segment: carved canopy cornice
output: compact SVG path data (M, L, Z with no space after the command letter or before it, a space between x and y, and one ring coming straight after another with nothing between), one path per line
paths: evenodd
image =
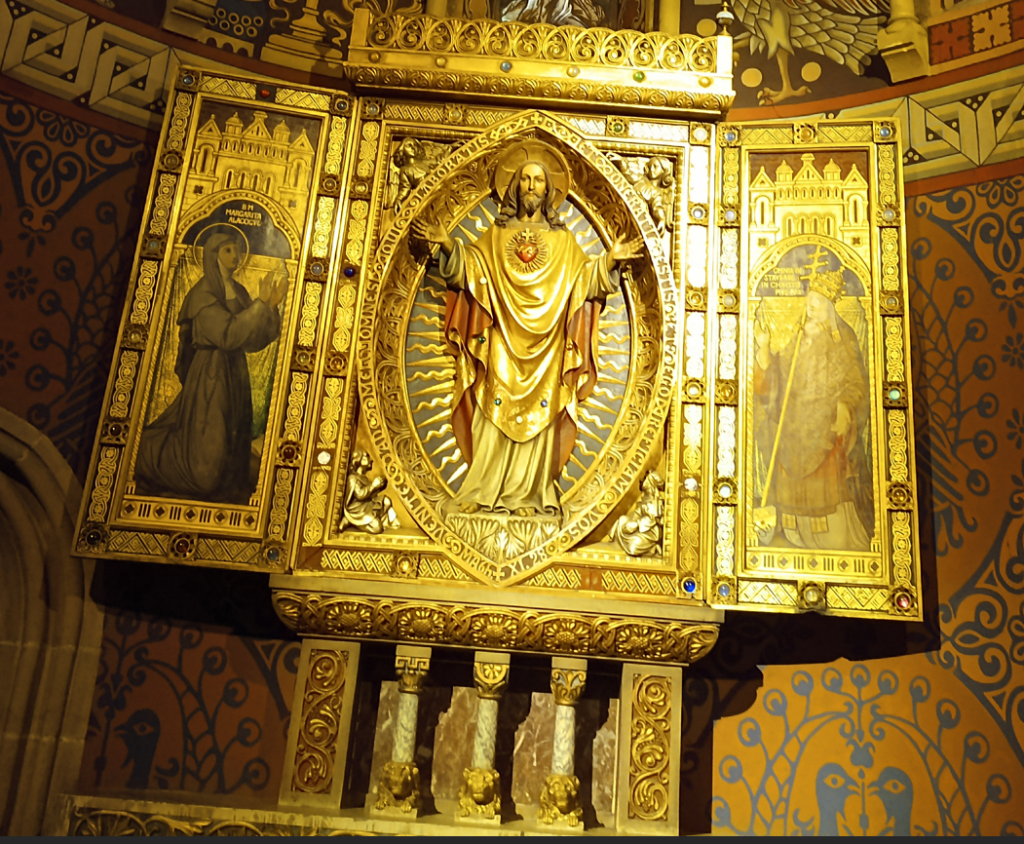
M558 102L575 105L600 104L604 110L632 111L669 108L694 116L722 115L734 99L731 70L732 38L726 35L708 37L506 22L376 14L367 9L356 9L346 74L357 86L373 90L402 90L451 96L462 94L485 99Z

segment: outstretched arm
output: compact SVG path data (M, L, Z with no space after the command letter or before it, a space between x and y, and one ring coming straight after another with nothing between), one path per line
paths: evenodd
M619 262L641 257L643 246L643 239L640 235L626 242L626 235L621 235L605 253L606 268L610 272Z
M454 240L443 227L435 223L431 223L422 217L411 222L410 231L415 238L428 243L438 245L446 257L450 256L455 248Z

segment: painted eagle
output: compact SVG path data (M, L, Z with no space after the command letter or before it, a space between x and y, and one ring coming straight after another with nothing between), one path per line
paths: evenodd
M781 87L777 90L766 87L758 93L758 100L763 105L777 104L787 99L804 96L811 91L806 85L794 89L789 74L789 57L799 49L809 50L847 67L858 75L862 75L872 56L877 53L877 33L886 25L890 10L890 0L732 0L733 12L747 31L740 34L734 42L734 50L748 43L751 54L767 49L768 58L776 57L780 69Z

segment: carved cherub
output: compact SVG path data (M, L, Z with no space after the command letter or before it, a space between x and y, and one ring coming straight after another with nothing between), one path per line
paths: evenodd
M405 137L400 143L392 155L392 165L388 191L388 204L396 214L401 205L424 180L443 158L450 152L449 145L419 139L412 137Z
M656 471L649 471L641 486L641 497L632 513L621 516L617 519L609 534L609 538L617 542L624 551L632 556L646 556L659 552L662 538L664 506L662 494L664 487L664 481Z
M674 183L673 165L670 159L662 156L652 156L643 165L640 159L630 159L612 154L611 158L623 175L646 203L659 234L663 234L672 227L672 187Z
M390 499L380 493L387 487L387 480L381 476L370 480L369 474L373 466L372 460L365 451L355 450L352 456L349 473L347 477L342 517L340 522L339 531L349 527L371 534L379 534L390 528L398 527L398 521Z

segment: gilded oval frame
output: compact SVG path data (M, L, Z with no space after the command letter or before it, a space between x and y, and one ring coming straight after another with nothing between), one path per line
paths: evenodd
M391 490L398 494L415 521L446 553L484 583L508 585L535 573L539 566L575 545L593 531L637 482L651 450L661 441L672 400L678 356L679 299L670 266L646 206L609 159L574 129L549 113L524 112L481 133L448 156L407 200L379 242L375 258L367 267L365 295L357 336L356 368L362 413ZM517 559L515 575L501 575L498 562L482 554L444 522L439 508L446 495L433 481L433 468L414 431L408 427L402 358L406 323L423 267L423 256L410 252L409 226L424 208L449 229L490 190L490 174L509 143L531 135L561 148L573 167L575 196L588 203L599 234L609 243L609 217L641 234L649 257L632 283L631 333L635 339L633 364L620 415L578 493L564 505L561 530ZM596 208L591 192L604 194L605 205Z

